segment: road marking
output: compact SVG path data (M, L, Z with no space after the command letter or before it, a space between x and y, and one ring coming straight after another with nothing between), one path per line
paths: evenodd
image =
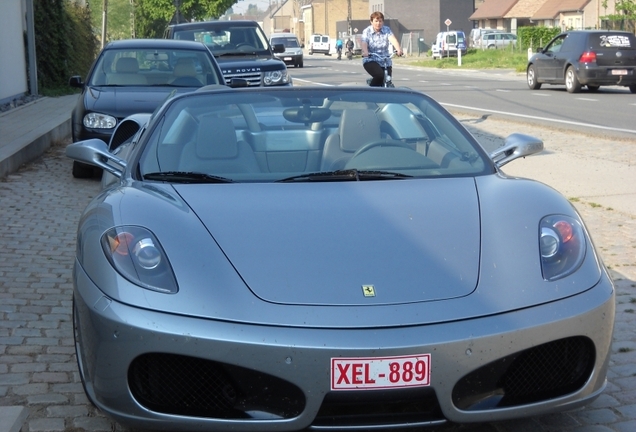
M544 93L532 93L532 95L537 96L546 97L550 97L551 95Z
M317 82L298 78L293 78L294 82L296 81L300 81L306 83L314 85L327 86L335 86L331 84Z
M586 123L549 118L506 112L475 107L472 107L440 102L439 103L444 106L478 111L482 111L510 116L556 123L593 128L593 129L608 130L618 132L624 132L632 134L636 134L636 130L617 128L605 126L588 124Z
M440 83L440 85L447 86L451 86L454 84L446 83Z
M582 101L591 101L595 102L599 100L596 99L588 98L575 98Z
M510 90L500 89L495 90L498 92L511 92Z

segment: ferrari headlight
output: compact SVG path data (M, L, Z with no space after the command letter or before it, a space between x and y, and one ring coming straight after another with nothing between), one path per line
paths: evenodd
M118 273L131 282L135 284L151 290L167 293L176 293L178 289L173 271L161 246L153 234L145 228L130 226L123 226L110 229L102 235L101 244L108 260Z
M290 82L290 78L288 74L287 70L277 70L275 71L269 71L264 73L264 83L266 86L281 85L286 84Z
M541 259L542 273L545 280L552 281L562 278L572 273L577 270L583 261L586 251L586 242L583 229L579 221L573 218L563 215L553 215L545 217L541 220L539 233L539 244Z
M117 121L115 117L109 115L93 112L85 115L83 119L83 123L85 127L93 129L111 129L115 127L117 123Z

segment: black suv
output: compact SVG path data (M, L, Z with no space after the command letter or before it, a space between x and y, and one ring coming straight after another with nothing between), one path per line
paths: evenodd
M529 88L535 90L540 88L543 83L550 84L565 84L567 91L571 93L579 92L583 85L587 86L588 91L597 91L601 85L609 85L628 86L632 94L636 92L636 38L633 33L618 31L581 31L564 32L552 39L545 48L540 48L529 60L527 68L527 81Z
M276 58L273 53L283 53L286 49L282 44L271 47L265 34L257 22L246 20L235 21L214 21L196 22L170 25L163 36L168 39L194 40L205 43L218 62L228 86L234 78L246 80L249 86L291 86L292 82L284 62Z

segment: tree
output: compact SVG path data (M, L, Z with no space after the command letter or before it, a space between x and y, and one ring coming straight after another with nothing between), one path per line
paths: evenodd
M601 18L608 21L613 29L621 29L633 32L636 30L636 0L614 0L614 9L615 13L604 16ZM605 0L601 4L605 10L607 10L609 1Z
M180 13L187 21L194 20L216 19L225 13L226 10L236 3L236 0L134 0L135 28L136 37L143 38L153 38L162 37L165 29L176 12L178 4Z

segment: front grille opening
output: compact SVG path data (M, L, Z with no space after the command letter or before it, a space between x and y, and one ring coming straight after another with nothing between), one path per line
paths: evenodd
M387 426L409 424L439 424L447 422L443 416L434 391L428 387L419 389L383 390L333 392L327 394L315 419L312 426L321 427L337 428L373 426Z
M132 395L143 406L152 411L169 414L222 419L284 419L298 416L305 407L305 397L301 390L293 384L273 376L233 365L181 355L161 353L151 353L140 356L132 362L128 372L128 380Z
M461 410L481 410L515 406L537 402L563 396L576 391L584 386L593 371L595 360L595 351L593 342L589 338L580 336L557 340L528 349L493 362L465 376L458 382L453 390L453 403Z

